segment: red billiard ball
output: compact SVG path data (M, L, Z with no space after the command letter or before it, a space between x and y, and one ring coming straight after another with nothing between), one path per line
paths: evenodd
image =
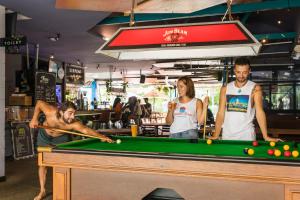
M268 155L272 155L270 156L274 155L274 150L273 149L269 149L268 151Z
M256 147L256 146L260 145L258 143L258 141L254 141L253 140L252 145Z
M289 151L285 151L284 154L285 157L289 157L293 154Z

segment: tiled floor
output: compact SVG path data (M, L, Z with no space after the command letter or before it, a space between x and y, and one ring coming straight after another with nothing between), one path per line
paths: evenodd
M32 200L39 191L39 187L37 165L37 158L28 158L30 159L18 160L18 161L10 159L6 159L6 181L0 183L0 200ZM52 170L49 168L46 185L47 195L45 200L52 200Z

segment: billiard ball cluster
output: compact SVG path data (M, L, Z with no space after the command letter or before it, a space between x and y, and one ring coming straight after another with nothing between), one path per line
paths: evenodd
M283 155L286 157L291 157L291 156L295 158L299 156L299 153L297 149L297 145L295 142L295 150L291 151L290 150L290 146L288 145L284 145L283 148ZM279 157L282 155L282 151L280 149L276 148L277 149L268 149L267 153L269 154L267 155ZM250 148L244 148L243 151L246 154L251 156L254 155L255 152L254 149ZM253 141L252 144L253 148L254 147L260 146L259 145L258 141ZM272 147L274 147L276 146L276 142L271 142L268 144Z
M297 145L295 142L295 151L294 149L291 153L290 148L290 146L286 144L286 145L283 146L283 155L286 157L291 157L291 156L295 158L299 156L299 153L297 149ZM277 157L281 156L282 154L282 152L277 148L275 149L268 149L267 153L269 154L267 155L273 156L273 155ZM269 143L271 147L275 147L276 145L276 143L275 142L271 142Z

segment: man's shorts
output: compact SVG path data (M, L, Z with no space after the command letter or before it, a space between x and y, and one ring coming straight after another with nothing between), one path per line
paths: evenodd
M53 137L47 134L45 130L45 129L40 128L38 132L37 141L37 146L54 146L58 144L64 143L70 141L70 140L69 136L65 134L57 137Z

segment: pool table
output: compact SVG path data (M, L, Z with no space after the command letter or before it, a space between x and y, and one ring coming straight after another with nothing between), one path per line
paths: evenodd
M104 143L96 139L89 139L61 144L55 147L43 147L38 149L38 156L39 165L53 167L53 199L57 200L96 199L112 200L116 199L129 200L139 200L158 187L173 189L185 199L189 200L212 199L216 200L233 199L253 199L292 200L300 199L300 158L286 157L282 156L278 157L268 155L267 150L271 148L267 142L259 141L259 146L253 147L251 142L243 141L214 141L210 146L203 140L188 140L184 139L131 137L119 136L112 139L121 139L122 143ZM275 148L282 150L283 144L288 144L293 148L298 148L294 143L290 142L276 144ZM255 154L251 156L244 153L244 148L254 148Z

